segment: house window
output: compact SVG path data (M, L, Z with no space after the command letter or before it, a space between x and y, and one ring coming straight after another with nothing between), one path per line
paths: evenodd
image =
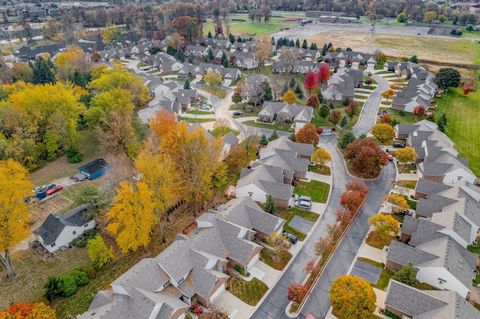
M85 223L84 228L87 228L88 224L86 224Z
M55 247L55 242L50 245L51 247Z
M76 231L73 231L73 235L76 235Z
M438 283L441 285L445 284L447 281L441 278L438 278Z
M248 196L251 197L253 196L253 192L248 192Z

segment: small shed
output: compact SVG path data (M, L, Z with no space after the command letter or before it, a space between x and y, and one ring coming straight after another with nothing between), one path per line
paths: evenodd
M90 180L94 180L102 176L107 172L109 171L110 167L110 166L104 159L100 158L92 161L79 168L80 173L82 173L86 175Z

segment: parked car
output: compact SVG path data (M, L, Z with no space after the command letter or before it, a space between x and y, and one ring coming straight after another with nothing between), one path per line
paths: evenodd
M76 182L81 182L89 178L88 177L88 176L82 173L78 173L74 175L71 178Z
M210 110L210 108L206 105L201 105L199 108L202 110Z
M406 143L403 141L399 140L395 140L393 144L393 147L396 148L402 148L406 147Z
M388 161L393 161L393 156L392 155L387 153L387 157Z
M294 235L290 233L286 232L283 232L283 236L287 238L291 243L293 245L294 245L298 242L298 238Z
M55 187L51 188L46 191L46 195L51 195L60 191L63 190L63 186L61 185L55 185Z
M323 128L322 127L318 127L317 130L317 134L321 135L323 132Z
M312 205L311 200L311 198L307 196L299 196L295 201L295 207L303 209L310 210Z
M235 116L239 116L243 114L242 113L241 111L234 111L233 115Z

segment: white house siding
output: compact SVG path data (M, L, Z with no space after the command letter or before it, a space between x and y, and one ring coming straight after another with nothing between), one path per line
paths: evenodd
M466 298L470 290L464 285L446 269L442 267L418 267L417 278L420 282L424 282L440 289L454 291L461 295L464 298ZM443 279L445 282L442 284L439 283L439 278Z
M43 245L51 254L63 247L68 247L71 241L83 234L84 231L95 228L95 220L91 220L91 221L83 226L66 226L57 238L54 243L55 244L52 248L52 245ZM75 234L72 233L75 232Z
M266 199L267 193L266 193L255 185L251 184L238 188L237 186L236 191L236 197L249 197L258 202L265 203Z
M454 170L445 174L443 181L443 183L448 184L454 184L458 182L459 181L466 181L472 183L474 183L476 178L474 175L468 172L461 168Z

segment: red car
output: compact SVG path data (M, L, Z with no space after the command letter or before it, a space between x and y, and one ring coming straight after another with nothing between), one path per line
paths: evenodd
M51 195L62 190L63 188L63 186L61 185L55 185L55 187L51 188L46 191L46 195Z
M393 156L392 155L387 153L387 157L388 161L393 161Z

